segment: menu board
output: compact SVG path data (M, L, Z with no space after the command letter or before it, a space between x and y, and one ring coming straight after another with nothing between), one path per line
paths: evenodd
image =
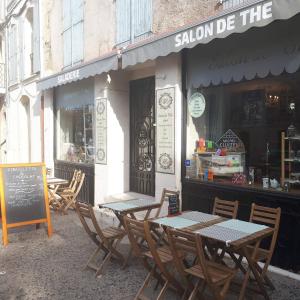
M7 237L7 228L17 227L32 224L48 222L48 233L50 236L52 232L50 220L50 214L49 209L45 167L44 164L35 164L0 165L1 203L2 226L3 232L3 241L5 246L8 242Z
M180 214L179 200L178 195L171 195L167 198L169 198L168 215L171 216L177 215Z
M170 87L172 88L158 89L156 92L156 158L156 171L162 173L175 174L175 87Z
M96 120L95 124L96 138L96 151L95 162L98 163L103 164L107 164L107 110L107 99L105 98L97 98L96 101L96 111L95 109L96 115L95 120Z

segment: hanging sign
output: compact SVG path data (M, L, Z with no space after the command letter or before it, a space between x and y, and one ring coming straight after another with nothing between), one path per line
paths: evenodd
M175 173L175 87L170 87L172 88L158 89L156 92L156 158L156 170L157 172L173 174Z
M4 246L8 244L8 229L33 224L48 223L48 236L52 236L52 229L50 217L48 194L45 165L42 163L33 163L31 164L6 164L0 165L0 185L1 209L3 242Z
M227 151L236 152L245 152L245 148L243 143L237 135L236 135L230 128L216 143L218 147L222 149L226 149Z
M203 115L206 105L205 98L202 93L197 92L193 94L188 101L188 107L190 115L194 118L198 118Z
M107 99L105 98L98 98L96 99L95 120L95 130L96 144L95 163L103 164L107 164Z

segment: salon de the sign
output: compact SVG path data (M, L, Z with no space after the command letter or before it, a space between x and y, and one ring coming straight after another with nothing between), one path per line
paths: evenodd
M192 28L188 30L182 32L175 35L175 48L186 46L196 42L200 42L205 43L205 40L211 40L212 38L228 34L228 32L238 32L242 27L246 27L252 24L253 25L256 23L263 22L273 17L273 1L267 1L237 12L216 19L211 21Z

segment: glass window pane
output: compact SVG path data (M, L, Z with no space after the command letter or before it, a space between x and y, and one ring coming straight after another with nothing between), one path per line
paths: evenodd
M57 151L59 160L64 160L73 162L92 163L94 162L94 150L93 127L93 106L89 105L91 106L86 106L79 109L68 110L64 109L60 109L59 113L59 117L60 123L58 127L61 133L57 135L61 137L60 138L58 148L59 146L59 151Z
M64 67L71 66L72 62L72 47L71 49L72 43L72 30L71 28L67 30L63 33L64 51Z

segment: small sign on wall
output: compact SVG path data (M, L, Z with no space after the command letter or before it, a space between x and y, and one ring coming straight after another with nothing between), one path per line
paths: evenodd
M95 120L95 137L96 139L95 144L96 148L95 159L95 163L103 164L107 164L107 99L105 98L98 98L96 99Z
M162 173L175 174L175 90L174 86L169 88L161 89L156 90L156 171Z

